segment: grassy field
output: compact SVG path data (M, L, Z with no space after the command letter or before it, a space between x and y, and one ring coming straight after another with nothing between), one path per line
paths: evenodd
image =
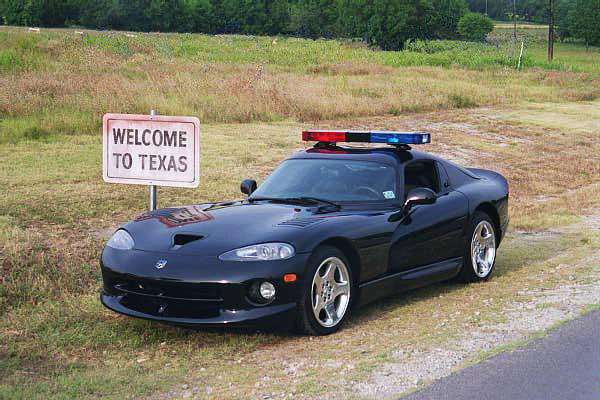
M490 43L437 41L411 44L409 52L386 52L368 48L362 42L279 38L193 35L185 34L140 34L135 39L119 33L89 31L82 35L60 30L33 34L3 27L0 31L0 86L4 88L0 101L0 142L16 142L23 139L38 139L57 134L80 135L98 131L102 113L111 110L133 113L147 113L155 107L163 114L196 115L205 123L308 121L441 110L490 105L508 105L526 101L569 101L592 100L600 96L600 59L597 48L587 53L575 44L557 44L555 63L547 63L542 34L536 30L524 30L515 43L510 30L500 29L490 35ZM515 72L522 38L526 43L522 71Z
M598 231L587 228L585 215L598 213L600 198L600 51L573 44L557 44L555 63L545 61L544 31L520 27L517 46L509 28L498 28L485 44L440 41L414 44L402 53L376 51L359 42L202 35L140 34L134 38L119 33L86 31L83 36L59 29L32 35L21 29L1 27L0 40L0 186L0 398L71 398L178 397L183 384L208 398L262 398L266 393L311 398L337 392L344 398L355 396L351 382L369 381L372 372L399 348L440 346L472 325L497 320L501 310L529 289L558 287L566 282L585 282L598 264L600 241ZM154 107L162 114L198 116L202 121L202 184L197 190L159 188L159 205L177 205L237 198L241 178L263 179L285 156L304 146L298 135L303 127L337 127L383 129L429 129L435 140L425 149L467 165L494 169L506 175L511 183L511 232L500 251L495 278L483 285L440 284L359 309L343 332L326 338L309 338L286 333L195 331L168 327L118 316L103 309L98 300L100 281L97 259L106 237L118 226L147 208L147 188L104 184L101 177L101 115L106 112L146 113ZM521 39L525 41L526 55L521 71L514 66ZM342 380L334 359L347 366ZM482 310L478 305L491 297L495 302ZM567 225L573 228L556 232L556 228Z

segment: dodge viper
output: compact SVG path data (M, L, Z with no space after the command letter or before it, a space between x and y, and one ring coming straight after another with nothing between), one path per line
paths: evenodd
M429 143L429 133L406 133L379 131L310 131L303 132L303 140L317 142L282 162L260 186L248 178L241 183L241 191L247 196L244 200L159 209L142 214L116 231L106 244L100 261L103 280L102 303L111 310L131 316L173 324L194 326L293 327L312 335L324 335L338 330L354 307L398 292L457 277L467 282L487 280L493 272L497 251L508 225L508 182L501 174L488 170L462 167L437 156L412 149L409 145ZM363 145L341 146L342 142L372 143Z

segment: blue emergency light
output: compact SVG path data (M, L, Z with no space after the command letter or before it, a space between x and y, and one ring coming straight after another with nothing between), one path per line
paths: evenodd
M307 130L302 132L302 139L305 141L315 141L327 143L346 142L381 143L393 145L426 144L431 142L431 135L427 132L407 132L385 131L341 131L319 130Z

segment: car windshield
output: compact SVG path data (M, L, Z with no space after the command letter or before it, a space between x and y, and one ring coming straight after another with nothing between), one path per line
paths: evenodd
M348 160L316 159L292 159L283 162L250 197L255 199L266 198L275 198L279 199L307 197L322 199L330 201L391 201L397 198L396 183L396 173L393 167L375 162Z

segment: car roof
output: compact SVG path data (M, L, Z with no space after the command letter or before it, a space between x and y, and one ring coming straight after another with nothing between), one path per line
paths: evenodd
M316 146L318 147L309 148L294 154L287 159L349 159L365 161L371 161L389 164L396 166L396 167L414 160L433 160L444 161L436 156L425 152L409 149L399 149L391 146L385 147L352 147L330 146Z

